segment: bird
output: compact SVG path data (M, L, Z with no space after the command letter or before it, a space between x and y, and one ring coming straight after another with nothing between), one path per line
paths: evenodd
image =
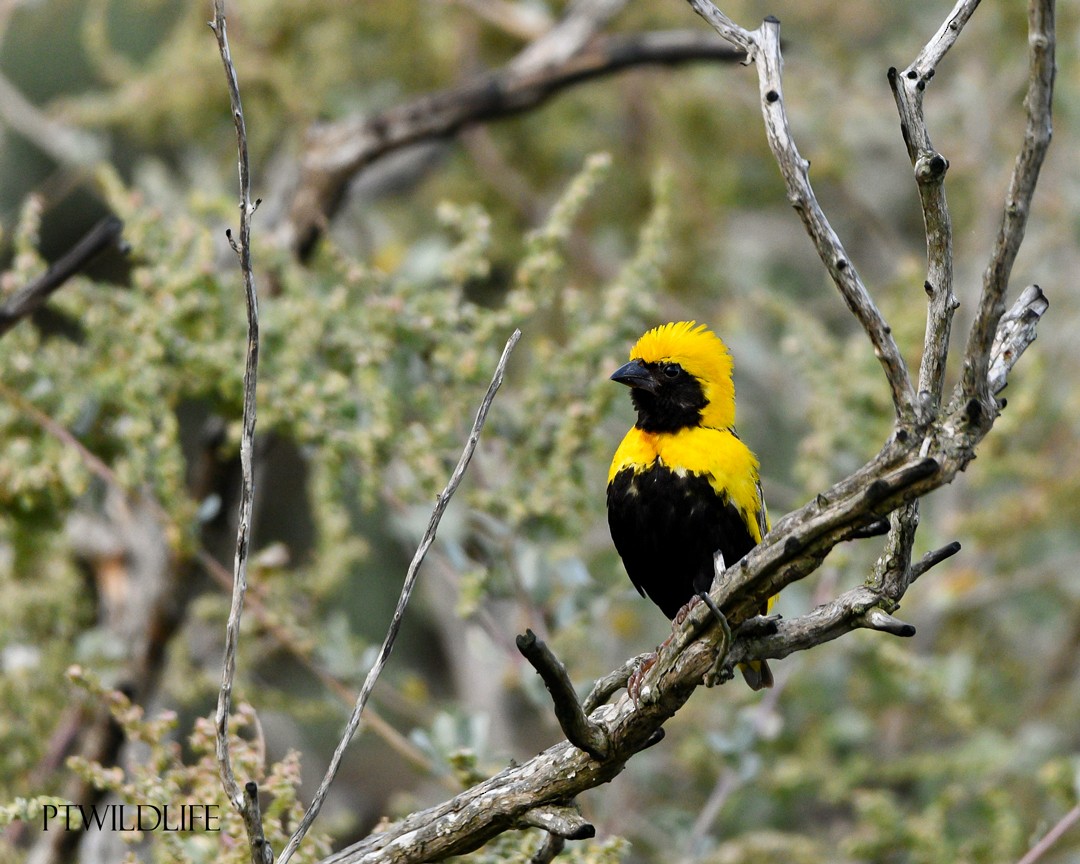
M607 510L611 536L629 577L641 595L653 601L670 620L680 622L691 604L710 589L714 576L714 555L719 552L726 567L734 564L759 543L770 528L755 455L736 434L733 362L725 343L706 326L691 320L660 325L642 335L630 352L630 360L609 377L629 388L638 419L619 444L610 466L607 489ZM763 659L739 666L745 680L755 690L772 686L774 677ZM759 611L767 615L775 600L773 596Z

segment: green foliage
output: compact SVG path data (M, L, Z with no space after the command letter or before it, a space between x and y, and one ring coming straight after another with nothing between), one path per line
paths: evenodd
M68 675L72 682L105 704L129 741L138 743L146 751L141 759L129 768L109 767L75 756L68 761L72 771L96 789L114 795L122 804L178 807L182 805L214 806L214 815L220 815L220 832L125 831L122 835L130 844L150 840L149 857L143 848L140 852L141 861L197 861L250 862L243 820L232 808L220 782L216 757L213 719L199 718L187 740L188 756L173 735L177 725L176 713L167 711L151 719L121 693L104 689L90 672L73 666ZM282 760L268 765L261 727L252 706L242 705L229 724L234 737L230 755L236 775L254 780L269 801L261 806L265 836L273 849L281 850L304 812L297 795L300 782L300 754L291 749ZM310 834L294 860L314 863L330 851L326 835Z

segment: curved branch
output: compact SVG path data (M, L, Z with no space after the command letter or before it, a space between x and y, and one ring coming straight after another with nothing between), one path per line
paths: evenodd
M330 218L336 212L349 182L363 169L383 156L414 143L450 137L465 127L517 114L533 109L568 87L641 65L671 65L700 60L734 62L743 56L712 36L694 31L662 31L630 35L614 35L595 39L586 49L560 62L535 69L525 65L521 71L512 62L498 70L480 76L460 86L426 96L368 117L356 117L314 127L307 136L298 189L293 193L284 240L301 258L310 253Z
M1052 103L1055 72L1055 0L1031 0L1028 13L1029 83L1024 102L1027 118L1023 142L1015 162L1006 196L1001 225L983 279L983 289L965 349L963 376L955 396L956 400L976 398L990 408L994 406L989 388L988 369L999 320L1005 311L1004 301L1013 264L1025 234L1031 201L1052 134Z
M541 676L553 700L555 713L561 728L569 741L595 758L602 759L606 757L609 748L604 729L590 722L577 698L565 667L558 660L548 646L529 629L525 634L518 636L516 642L518 649Z

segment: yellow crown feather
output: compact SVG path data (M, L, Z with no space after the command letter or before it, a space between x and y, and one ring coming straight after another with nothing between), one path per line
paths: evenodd
M650 363L677 363L701 383L708 404L702 413L702 425L715 428L733 428L735 421L735 397L732 376L733 363L726 344L707 327L692 320L661 325L645 333L634 346L630 353L630 359Z

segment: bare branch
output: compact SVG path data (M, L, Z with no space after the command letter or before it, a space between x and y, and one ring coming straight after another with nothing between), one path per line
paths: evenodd
M1074 825L1080 821L1080 803L1069 811L1048 831L1046 835L1025 854L1018 864L1034 864Z
M961 547L959 542L954 541L936 550L926 553L920 561L913 565L911 569L911 573L910 582L914 582L918 578L933 567L956 554L960 551Z
M922 210L927 249L927 274L923 286L927 296L928 308L914 417L917 425L923 428L940 409L954 313L959 304L954 292L953 233L944 185L949 163L932 145L923 108L924 94L938 64L955 42L980 0L959 0L952 12L912 63L901 74L894 68L889 68L888 77L900 118L901 133L914 170ZM911 570L911 553L919 520L918 500L907 503L890 516L890 532L884 549L875 566L873 583L893 604L898 603L914 577Z
M737 27L708 0L689 0L691 6L714 27L721 36L747 51L749 58L757 65L762 109L768 142L783 176L789 200L800 216L818 254L850 310L866 331L887 377L897 418L903 425L914 420L915 396L905 362L891 334L891 329L877 308L816 198L808 177L809 163L798 151L789 126L782 92L782 60L778 20L770 16L753 33Z
M521 113L534 108L570 86L636 66L652 64L669 65L698 60L733 62L742 55L710 35L692 31L666 31L631 35L613 35L595 39L583 50L561 63L521 73L510 64L454 88L429 95L369 117L356 117L315 127L308 134L301 166L301 179L290 205L286 242L302 257L308 254L341 202L348 183L364 168L389 153L419 142L448 138L468 126Z
M928 300L928 314L918 389L927 396L919 404L921 422L940 405L944 383L945 364L949 346L953 313L959 304L953 289L952 227L944 189L944 181L949 161L935 150L929 134L923 109L923 96L938 64L955 42L980 0L958 0L954 10L911 64L902 73L891 67L888 76L900 116L902 136L913 166L920 196L927 243L927 275L924 285Z
M334 752L328 769L299 825L278 860L279 864L287 864L318 814L340 766L343 756L359 725L362 713L372 690L388 659L395 643L407 604L418 579L420 567L433 541L445 510L461 482L474 453L489 409L502 382L510 355L521 336L521 330L515 330L506 343L490 384L477 412L468 440L445 488L438 496L427 527L407 571L403 586L390 625L377 657L362 686L344 732Z
M976 398L988 406L993 404L988 379L991 354L999 320L1005 311L1005 297L1013 264L1025 233L1031 202L1044 158L1050 143L1052 132L1052 102L1055 71L1055 0L1031 0L1028 13L1029 81L1025 104L1027 120L1022 146L1016 160L1007 192L1001 225L983 279L983 290L965 349L963 375L955 396L956 400Z
M780 659L793 653L820 645L860 628L873 629L904 637L914 635L914 628L897 620L879 608L884 599L880 593L865 585L853 589L801 616L776 620L774 632L758 636L747 636L742 633L737 637L726 662L731 665L756 659Z
M565 840L578 840L592 838L596 833L593 825L584 819L576 807L562 806L546 806L533 809L521 819L524 826L541 828L550 834Z
M528 629L525 634L517 637L516 643L520 651L541 676L553 699L556 718L569 741L595 758L602 759L606 757L609 748L607 739L603 729L589 721L578 700L564 665L560 663L548 646Z
M915 627L900 620L878 608L872 608L861 615L856 622L858 626L883 632L900 637L908 638L915 635L916 631Z
M927 81L933 76L936 67L952 47L963 28L979 4L981 0L958 0L953 10L905 72L905 77L910 77L910 73L914 71L916 79Z
M1007 376L1019 358L1036 337L1036 327L1041 317L1049 307L1049 302L1038 285L1028 285L1021 294L1010 310L1000 319L990 354L990 364L987 377L987 385L991 394L996 395L1004 389Z
M114 216L107 216L102 219L69 250L49 267L45 273L11 295L0 308L0 338L23 318L30 315L43 305L51 294L73 276L83 269L104 250L120 243L123 227L123 222Z
M710 0L688 0L691 6L697 14L710 24L717 33L726 41L736 46L746 54L746 63L753 62L758 49L758 45L753 34L737 25L714 5Z
M240 447L241 469L241 492L233 580L233 590L226 630L222 677L215 720L217 759L224 789L233 805L243 817L250 844L253 864L262 864L271 852L265 841L257 797L242 793L233 772L229 751L228 730L240 627L247 584L248 555L250 546L254 483L252 460L256 419L256 391L259 349L258 301L250 249L250 220L255 208L251 202L248 150L246 128L236 72L229 49L223 0L215 0L210 25L215 34L226 75L237 140L240 199L240 233L238 242L228 237L238 255L244 283L248 326L246 358L243 380L243 411Z

